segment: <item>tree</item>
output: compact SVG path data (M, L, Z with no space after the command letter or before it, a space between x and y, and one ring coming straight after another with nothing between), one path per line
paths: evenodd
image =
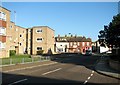
M102 30L98 33L101 35L98 35L99 40L100 44L104 44L103 43L108 45L106 46L110 46L111 45L113 47L119 47L120 49L120 14L119 14L115 16L114 15L112 22L110 22L108 26L104 26L104 30Z

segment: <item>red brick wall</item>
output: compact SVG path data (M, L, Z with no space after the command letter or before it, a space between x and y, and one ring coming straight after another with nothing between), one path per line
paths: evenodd
M0 27L5 27L6 29L6 21L0 20Z
M4 43L5 41L6 43L6 36L0 36L0 41Z

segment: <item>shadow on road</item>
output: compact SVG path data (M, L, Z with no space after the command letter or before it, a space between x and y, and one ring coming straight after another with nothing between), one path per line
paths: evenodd
M59 54L53 55L51 56L51 60L57 62L61 63L65 63L79 65L84 66L89 69L94 70L95 65L97 61L100 57L101 56L86 56L81 54L73 53L67 54L69 53L62 53L64 54Z
M13 74L3 73L2 81L3 79L2 85L38 85L42 84L40 85L49 84L53 84L51 85L56 84L54 85L58 84L62 84L61 85L65 84L72 85L70 84L78 85L86 85L84 84L83 83L85 82L83 81L77 81L62 79L55 79L43 77L30 76L26 75L21 75ZM88 85L109 85L107 84L102 84L104 83L100 84L92 83L88 82L90 83L85 84ZM108 84L110 85L112 85L112 84ZM26 81L21 81L24 80ZM19 83L14 83L17 82Z

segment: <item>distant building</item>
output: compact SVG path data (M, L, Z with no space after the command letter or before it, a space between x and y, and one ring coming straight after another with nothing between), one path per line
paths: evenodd
M77 36L71 36L73 35L69 36L62 36L58 35L58 37L55 37L56 43L56 51L57 53L61 52L65 52L66 54L66 52L73 53L85 53L87 49L88 50L92 50L91 43L91 39L89 38L86 39L85 37Z
M96 53L102 53L106 52L111 53L111 48L110 48L105 44L98 43L100 42L98 40L94 42L92 42L92 51Z

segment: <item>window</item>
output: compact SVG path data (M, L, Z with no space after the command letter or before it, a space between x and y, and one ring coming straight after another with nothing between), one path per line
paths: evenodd
M58 52L63 52L63 48L58 48Z
M23 43L20 43L20 47L22 44Z
M0 12L0 19L2 19L2 12Z
M17 27L15 30L18 31Z
M85 42L82 42L82 46L85 46Z
M31 32L31 29L28 31Z
M1 49L5 48L5 43L0 42L0 49Z
M37 50L42 50L42 47L37 47Z
M41 33L43 31L40 29L35 31L38 33Z
M6 33L6 28L0 27L0 35L5 35Z
M89 42L87 42L87 46L89 46Z
M78 47L80 45L78 41Z
M4 12L0 12L0 19L6 21L6 14Z
M74 42L74 45L76 45L76 42Z
M37 38L37 42L41 42L42 40L42 38Z
M2 13L3 17L3 20L7 21L6 20L6 14L4 13Z
M10 27L12 30L12 25Z
M22 37L21 33L20 36L21 37Z
M72 46L72 42L71 41L70 46Z

